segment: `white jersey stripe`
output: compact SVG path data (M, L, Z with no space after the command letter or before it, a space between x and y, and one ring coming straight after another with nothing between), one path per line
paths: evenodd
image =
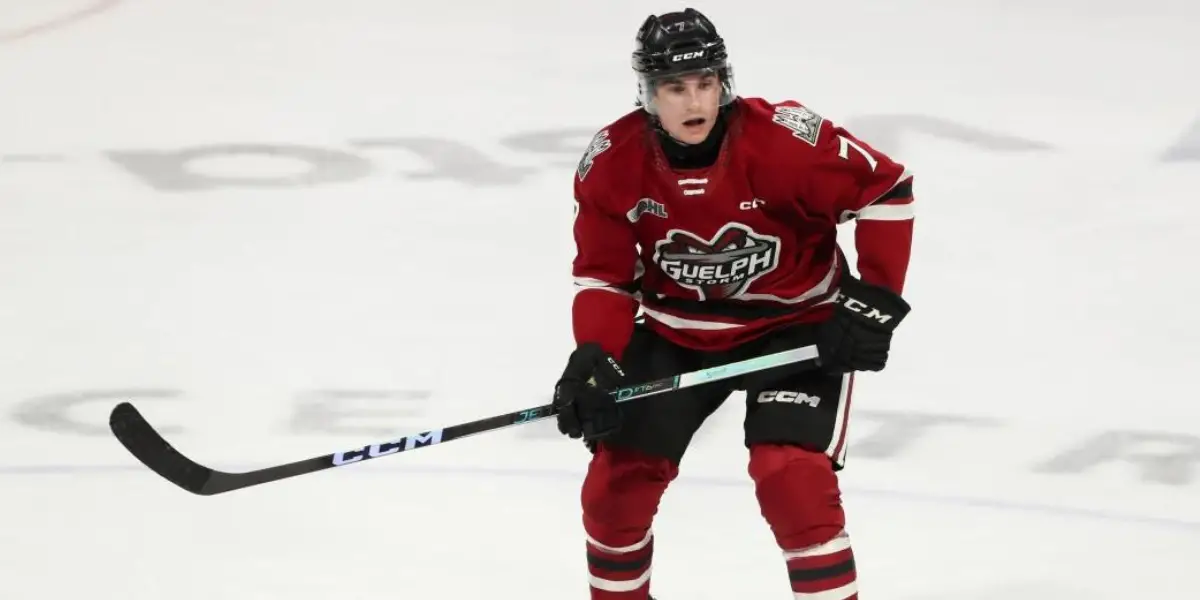
M642 311L649 317L673 329L721 330L738 328L744 326L739 324L710 321L705 321L674 316L642 306Z
M881 204L868 206L859 211L857 218L860 221L866 220L887 221L893 221L912 220L915 216L914 203L908 203L904 204Z

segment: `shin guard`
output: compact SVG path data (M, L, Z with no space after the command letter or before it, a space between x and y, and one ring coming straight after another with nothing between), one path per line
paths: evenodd
M828 456L795 446L763 444L752 446L749 470L756 487L756 495L764 518L768 523L783 554L796 600L857 600L856 567L848 536L845 531L845 519L837 477Z
M586 546L591 600L646 600L649 596L653 543L652 522L663 494L677 474L677 467L667 459L655 457L632 450L611 448L602 443L597 447L584 482L582 493L583 523L587 538Z

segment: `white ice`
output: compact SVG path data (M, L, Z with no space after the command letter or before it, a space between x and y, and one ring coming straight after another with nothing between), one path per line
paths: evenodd
M104 429L110 406L129 397L189 455L218 468L250 469L543 403L570 347L571 171L590 131L630 109L635 90L627 62L633 33L645 15L682 4L621 1L418 2L282 0L2 0L0 10L0 599L122 599L585 598L578 492L587 453L540 423L212 498L188 495L139 466ZM916 173L919 214L907 295L913 306L886 372L860 378L855 406L845 494L864 598L907 600L1200 598L1200 495L1191 458L1200 452L1194 370L1200 336L1196 255L1200 247L1200 83L1196 76L1200 9L1185 0L1101 1L897 0L863 3L710 0L694 4L714 19L730 43L740 92L774 99L795 98L883 145ZM655 592L664 600L788 597L785 570L746 481L738 398L709 421L663 504L657 526ZM174 191L150 184L115 159L131 152L171 152L214 144L305 145L369 158L371 172L312 186ZM507 168L485 183L419 178L430 163L404 148L364 147L362 141L401 138L452 140ZM228 155L186 165L206 177L279 180L304 168L293 159ZM555 152L534 153L502 142L508 136L561 128L579 133ZM966 142L929 132L931 124L976 132ZM927 424L930 417L963 422L897 431L897 419ZM982 134L1038 145L984 148Z

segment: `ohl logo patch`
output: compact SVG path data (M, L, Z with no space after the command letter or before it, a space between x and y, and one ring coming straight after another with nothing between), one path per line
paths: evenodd
M753 281L774 270L778 266L780 241L778 237L758 234L747 226L739 223L728 223L711 240L703 240L688 231L671 230L665 239L656 243L654 261L664 273L681 286L697 291L701 300L732 298L744 292Z

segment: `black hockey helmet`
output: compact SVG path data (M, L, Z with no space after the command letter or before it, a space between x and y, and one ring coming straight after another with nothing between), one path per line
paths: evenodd
M736 96L732 73L724 40L717 32L714 24L700 12L691 7L682 11L649 16L638 30L632 60L633 69L637 75L639 87L638 104L651 113L656 112L652 101L657 82L685 74L701 72L709 72L718 76L724 89L721 100L721 106L731 103Z

